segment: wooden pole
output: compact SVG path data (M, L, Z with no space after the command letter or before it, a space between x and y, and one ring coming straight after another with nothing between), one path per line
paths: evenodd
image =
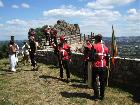
M81 43L82 34L81 32L80 35L80 41Z
M92 41L92 35L93 33L91 31L90 42Z
M90 39L90 35L88 35L88 39Z
M85 33L84 36L84 43L86 39Z

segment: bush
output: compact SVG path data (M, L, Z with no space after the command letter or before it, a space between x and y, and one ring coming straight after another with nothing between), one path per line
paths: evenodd
M8 58L8 46L5 42L5 44L0 45L0 59L4 58Z

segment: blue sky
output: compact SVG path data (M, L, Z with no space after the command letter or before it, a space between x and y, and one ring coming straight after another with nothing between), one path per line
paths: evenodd
M31 27L35 28L40 27L46 24L50 25L54 25L58 19L63 19L67 22L72 23L77 23L79 24L81 29L81 33L86 34L90 34L90 32L94 32L95 34L100 33L104 36L111 36L111 28L113 23L115 31L116 36L140 36L140 0L0 0L0 40L9 40L11 35L14 35L17 40L27 39L27 34L30 27Z

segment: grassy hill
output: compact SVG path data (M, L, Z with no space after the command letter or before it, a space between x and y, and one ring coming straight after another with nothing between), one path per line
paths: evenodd
M33 71L31 70L31 66L29 65L24 66L23 64L19 64L21 65L17 67L17 72L15 73L9 72L9 65L7 64L8 60L7 59L4 59L0 60L0 105L135 105L140 104L135 102L132 97L133 97L133 94L124 91L118 88L115 88L107 87L106 92L106 96L105 100L101 101L98 101L92 100L91 96L93 95L93 90L88 88L87 85L82 83L81 78L75 77L77 76L72 75L71 78L72 81L69 83L64 82L66 81L61 81L59 78L59 68L56 67L52 65L47 65L39 63L39 66L37 71Z

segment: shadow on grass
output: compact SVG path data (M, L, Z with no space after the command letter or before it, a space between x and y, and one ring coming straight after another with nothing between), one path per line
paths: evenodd
M80 98L93 99L93 96L89 95L91 94L84 93L70 92L63 91L65 92L61 92L59 93L63 96L62 97L70 98L75 97Z
M11 71L10 69L2 69L2 71L8 72L12 72Z
M27 70L27 69L24 70L23 71L38 71L38 69L29 69ZM22 71L22 70L21 71Z
M123 91L128 92L134 96L130 97L132 98L134 102L140 103L140 89L138 88L126 85L118 84L120 85L116 84L112 84L108 86L110 87L120 89Z
M11 74L16 73L14 72L9 69L1 69L1 71L0 75Z
M59 66L52 65L49 67L47 68L54 69L59 69Z
M78 79L71 79L71 82L82 83L83 83L83 81Z
M77 83L79 84L71 84L70 86L78 88L82 88L87 89L88 88L87 84L83 84Z
M67 80L63 78L63 79L51 76L44 75L40 75L42 76L39 76L39 78L42 78L46 80L50 78L53 79L57 80L68 83L68 81ZM79 82L81 80L71 79L70 78L70 82Z
M42 75L38 77L41 78L48 80L47 79L51 78L52 79L61 80L61 79L56 77L44 75Z

